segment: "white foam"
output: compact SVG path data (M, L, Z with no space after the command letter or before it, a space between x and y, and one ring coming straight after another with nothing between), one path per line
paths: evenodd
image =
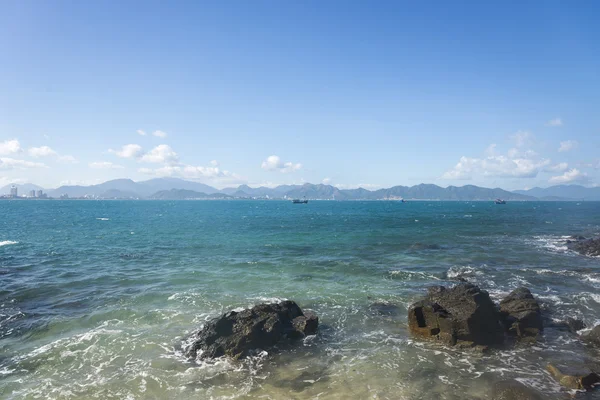
M96 218L97 220L106 221L111 220L108 218L100 217L102 218Z
M8 241L0 241L0 247L2 246L6 246L9 245L18 244L19 242L7 240Z

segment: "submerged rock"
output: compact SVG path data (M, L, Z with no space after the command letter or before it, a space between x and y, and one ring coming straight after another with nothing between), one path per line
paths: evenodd
M569 366L558 364L549 363L546 368L554 378L563 386L570 389L574 389L578 390L587 389L600 382L600 377L596 372L592 371L589 367L584 365L578 366Z
M296 339L316 333L318 326L318 317L310 312L303 313L299 306L294 301L284 301L276 304L261 304L249 309L239 312L231 311L209 322L194 335L194 340L185 351L186 356L193 358L214 358L225 356L235 359L244 358L258 350L268 350L284 339Z
M492 400L544 400L541 394L534 390L515 380L499 381L494 386Z
M471 284L464 283L449 289L441 286L430 288L426 299L413 304L410 308L408 314L409 330L415 336L423 339L439 341L448 345L454 345L458 344L462 346L497 345L502 343L504 339L504 331L499 321L499 317L496 307L490 298L488 293Z
M371 314L375 315L390 316L396 316L400 314L400 307L391 303L385 302L375 302L369 306L369 310Z
M514 335L520 339L529 338L535 339L539 333L543 330L543 322L539 304L528 288L521 287L516 289L512 292L500 302L500 311L505 327L510 334Z
M568 247L573 250L578 252L583 255L589 256L596 257L600 256L600 237L596 238L588 239L581 237L574 237L573 240L567 242Z

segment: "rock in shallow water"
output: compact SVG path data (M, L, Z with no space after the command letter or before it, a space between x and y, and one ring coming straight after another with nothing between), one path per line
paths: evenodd
M583 255L589 256L596 257L600 256L600 237L598 238L586 239L582 237L573 237L574 241L569 241L567 244L569 248L578 252Z
M249 309L239 312L231 311L209 322L199 331L194 336L194 340L185 351L186 356L193 358L199 357L203 359L227 356L237 360L251 355L253 351L269 349L284 339L296 339L316 333L318 326L318 317L311 312L303 313L299 306L293 301L284 301L276 304L261 304Z
M543 400L543 397L536 391L515 380L497 382L494 387L492 398L494 400Z
M588 389L600 382L600 376L593 371L586 365L576 366L556 364L551 363L547 365L547 369L554 378L563 386L570 389L577 389L575 390Z
M525 287L521 287L516 289L512 292L500 302L500 312L507 330L511 334L515 335L520 339L528 338L535 339L543 328L543 321L539 305L529 290Z
M497 345L502 343L504 339L504 331L499 321L499 317L496 307L490 298L488 293L471 284L460 284L450 289L441 286L430 288L427 298L412 305L408 313L409 330L414 336L424 339L439 341L448 345Z

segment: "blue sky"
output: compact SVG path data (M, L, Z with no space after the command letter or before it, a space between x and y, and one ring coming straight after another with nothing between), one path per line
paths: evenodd
M470 184L517 189L565 183L600 184L600 2L529 1L525 2L363 2L333 1L278 2L272 1L174 2L0 1L0 184L29 181L49 188L68 183L90 184L121 177L143 180L158 176L180 177L222 187L241 184L328 183L344 187L384 187L432 182L441 186Z

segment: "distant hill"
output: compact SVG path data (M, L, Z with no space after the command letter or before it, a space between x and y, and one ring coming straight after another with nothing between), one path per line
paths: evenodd
M543 200L577 200L600 201L600 187L589 188L579 185L558 185L546 188L541 188L537 187L527 190L519 190L512 192L515 193L532 196L533 196Z
M26 184L14 184L17 188L18 190L18 194L21 195L27 194L32 190L43 190L43 188L37 185L28 183L24 183ZM9 184L5 186L0 188L0 195L9 194L10 194L10 190L13 185Z
M410 187L402 186L395 186L391 188L370 191L363 188L351 189L342 189L329 185L320 184L316 185L307 183L303 185L286 186L282 192L281 187L252 189L244 185L236 189L232 188L227 189L228 193L235 197L243 197L252 198L256 197L287 198L325 199L346 200L379 200L392 198L471 201L482 200L492 200L499 198L506 200L520 200L524 201L538 200L534 197L510 192L498 188L494 189L483 188L471 185L460 187L451 186L446 189L432 184L422 184Z
M206 184L175 178L157 178L139 182L128 179L118 179L91 186L62 186L56 189L47 190L48 196L57 198L64 194L71 198L84 197L115 199L167 199L172 200L196 198L201 199L257 198L282 199L304 198L314 200L377 200L392 199L423 200L490 201L498 198L510 201L565 200L600 200L600 188L588 188L577 185L561 185L548 188L535 188L528 190L508 191L498 188L485 188L473 185L441 187L433 184L421 184L413 186L397 186L376 190L368 190L363 188L351 189L341 189L331 185L320 184L282 185L273 188L265 187L252 188L246 185L219 190ZM40 190L39 186L31 184L18 185L20 194L25 194L30 190ZM9 193L11 184L1 188L0 194Z
M174 178L156 178L147 181L135 182L130 179L118 179L105 182L100 184L88 186L64 186L48 191L49 196L54 197L59 197L64 194L72 198L77 197L92 196L104 198L145 198L159 191L175 189L182 189L199 191L208 194L216 193L218 190L205 184Z
M148 197L151 199L162 200L182 200L205 199L229 199L233 197L222 193L213 193L209 194L190 190L180 189L172 189L170 190L166 190L160 191Z

